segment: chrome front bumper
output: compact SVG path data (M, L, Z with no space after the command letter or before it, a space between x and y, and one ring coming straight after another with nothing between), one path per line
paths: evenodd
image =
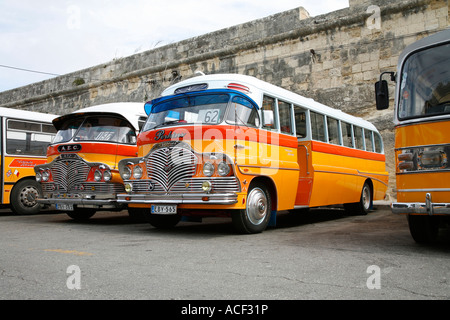
M229 194L209 194L205 193L201 194L190 194L186 193L186 194L159 195L141 194L118 194L117 201L118 203L147 204L223 204L227 205L230 204L234 204L238 202L237 198L239 197L235 193Z
M415 214L438 215L450 215L450 203L433 203L431 198L431 194L427 192L426 196L425 203L391 203L391 209L393 213L404 214Z
M41 204L50 205L55 205L59 203L76 205L80 207L93 207L114 208L118 207L117 203L117 199L112 197L108 198L97 199L93 196L90 197L80 198L37 198L36 201Z

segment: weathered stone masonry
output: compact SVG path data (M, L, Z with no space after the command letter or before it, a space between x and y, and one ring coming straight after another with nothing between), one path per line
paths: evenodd
M449 15L448 0L416 0L402 1L372 0L351 0L349 8L310 18L305 8L298 8L186 40L55 78L0 93L0 106L44 112L62 114L96 104L121 101L133 101L142 102L157 97L165 87L176 81L190 77L197 71L208 73L237 73L251 75L349 113L372 121L383 134L390 177L390 195L395 187L395 180L393 164L393 138L392 109L378 113L374 106L374 84L382 71L394 71L400 52L409 44L423 37L447 28Z

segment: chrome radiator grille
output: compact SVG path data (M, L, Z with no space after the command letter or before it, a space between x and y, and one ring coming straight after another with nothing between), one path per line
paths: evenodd
M175 186L181 182L192 178L196 171L196 166L198 161L196 155L191 151L185 148L177 146L173 146L171 147L165 147L157 149L151 153L149 155L146 161L146 166L148 175L151 182L147 188L147 191L155 191L170 192Z
M51 168L51 172L53 179L55 183L58 187L59 191L64 191L68 192L73 190L75 186L80 184L86 181L90 168L88 164L82 160L78 159L59 159L61 160L56 160Z

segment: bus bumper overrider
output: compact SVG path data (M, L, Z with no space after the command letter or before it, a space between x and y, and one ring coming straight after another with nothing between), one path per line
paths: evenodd
M432 203L431 193L426 193L426 198L424 203L417 202L415 203L392 203L391 208L392 212L398 214L414 214L437 215L450 215L450 203Z

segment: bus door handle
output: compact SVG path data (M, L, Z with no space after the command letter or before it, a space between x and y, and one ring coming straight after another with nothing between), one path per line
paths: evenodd
M308 148L304 145L300 145L300 146L305 148L306 152L306 172L308 176L310 173L308 169L309 169L308 165L309 159L309 153Z

